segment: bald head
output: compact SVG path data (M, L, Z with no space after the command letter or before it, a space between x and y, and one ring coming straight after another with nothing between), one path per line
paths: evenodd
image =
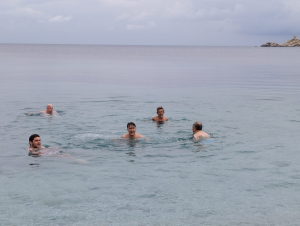
M49 114L53 114L53 108L52 104L48 104L46 109L46 113Z

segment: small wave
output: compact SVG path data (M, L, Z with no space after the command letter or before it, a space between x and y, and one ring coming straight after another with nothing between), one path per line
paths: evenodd
M291 165L291 163L287 161L275 161L277 162L272 162L272 164L278 167L286 167Z
M300 120L288 120L291 122L295 122L299 123L300 121Z
M272 98L263 98L257 99L255 100L264 101L283 101L284 99L285 98L278 97L274 97Z
M100 134L88 133L83 134L75 135L74 137L82 140L91 139L103 138L107 138L107 136Z
M184 117L183 117L180 119L174 119L171 117L169 117L169 120L176 122L187 121L193 121L189 119L188 119Z
M48 114L39 112L37 113L24 113L25 116L31 117L40 116L49 118L53 118L58 117L58 113L60 115L66 114L62 111L59 111L59 112L52 114Z
M41 113L24 113L25 116L30 116L28 117L35 116L41 116Z
M160 158L164 157L169 158L176 158L176 156L174 156L163 154L147 154L149 155L144 155L144 157L149 158Z
M144 121L149 122L153 122L151 117L147 118L137 118L136 121L142 122L146 122Z
M63 111L57 110L56 112L61 115L66 113Z

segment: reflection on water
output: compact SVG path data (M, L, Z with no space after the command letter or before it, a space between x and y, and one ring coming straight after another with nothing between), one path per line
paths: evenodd
M154 122L156 123L158 128L161 128L164 123L164 121L158 121Z
M138 139L127 139L126 142L127 140L127 145L130 147L135 147L136 145L139 141Z

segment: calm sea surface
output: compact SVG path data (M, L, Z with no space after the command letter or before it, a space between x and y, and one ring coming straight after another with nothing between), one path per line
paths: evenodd
M300 225L300 48L211 47L48 45L0 45L0 220L0 225L48 225L52 226L107 225L129 226L154 225L229 225ZM68 156L60 157L53 155L34 158L27 155L28 139L32 133L39 133L43 146L60 148ZM149 138L133 141L119 139L126 131L126 124L131 121L137 124L137 132ZM203 122L203 130L212 136L210 140L195 142L192 138L192 124L196 121ZM156 113L156 108L161 105L165 108L165 116L170 118L165 124L157 124L150 120ZM52 116L45 116L38 114L50 102L58 113Z

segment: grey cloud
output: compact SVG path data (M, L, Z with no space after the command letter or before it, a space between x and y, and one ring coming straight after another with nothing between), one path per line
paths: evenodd
M146 26L135 24L127 24L126 27L127 30L138 30L146 28L144 27Z
M292 12L296 9L287 6L283 1L276 0L278 1L272 1L272 5L270 1L257 3L256 5L250 4L245 5L245 10L240 14L235 15L232 17L232 21L239 26L239 32L247 34L258 35L263 34L261 35L271 34L290 33L299 30L297 24L300 19L300 15Z
M65 17L61 15L57 15L59 16L56 16L52 18L49 19L49 22L66 22L71 20L72 18L72 16L70 15Z
M156 27L156 23L153 21L148 21L148 25L151 27Z
M143 11L138 14L132 17L131 20L143 20L147 19L150 15L151 14L145 11Z
M17 8L10 10L9 10L4 13L10 16L37 16L44 15L44 12L37 10L35 10L29 7L19 7L21 8Z
M62 39L60 33L68 31L75 37L77 43L98 43L101 39L101 43L132 44L137 41L137 44L167 44L219 44L217 37L222 36L223 45L234 43L244 43L248 38L248 43L255 43L265 35L282 35L300 32L298 24L300 17L300 1L292 0L246 0L137 0L51 0L2 0L0 4L0 32L4 34L0 41L13 40L12 36L18 29L24 32L19 37L19 43L23 40L31 40L35 42L46 40L50 42L62 42L69 39ZM31 36L35 32L39 34L42 30L45 34L44 39L38 40L37 36ZM68 23L49 23L50 21L66 22ZM24 27L32 32L25 33ZM69 28L64 30L63 26Z
M115 18L116 21L120 21L128 19L131 17L130 14L126 13L124 13L120 15Z

